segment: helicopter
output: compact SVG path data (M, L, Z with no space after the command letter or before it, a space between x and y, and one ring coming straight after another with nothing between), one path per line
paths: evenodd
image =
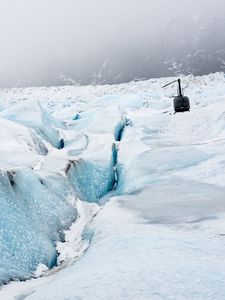
M163 86L162 88L164 88L176 82L178 82L178 94L176 97L175 96L173 101L174 107L174 113L181 112L191 111L190 110L190 102L188 97L183 95L182 93L181 84L181 79L177 79Z

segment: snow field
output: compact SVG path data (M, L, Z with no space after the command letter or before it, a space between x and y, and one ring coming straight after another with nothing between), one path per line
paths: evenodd
M59 253L58 261L64 268L57 267L44 273L44 277L22 283L12 283L0 291L0 295L5 299L141 299L224 299L225 294L224 249L225 176L224 169L225 120L224 87L225 81L224 74L220 73L196 78L189 76L182 79L187 88L185 92L191 100L191 113L173 115L171 96L175 94L175 85L163 91L160 87L172 79L164 78L113 86L79 87L62 87L0 91L6 100L2 113L3 121L9 117L8 111L12 109L15 115L28 103L33 115L42 107L50 127L59 133L56 139L40 132L40 122L25 124L23 118L8 121L33 130L48 150L47 155L40 154L35 148L32 152L35 158L27 169L28 160L20 161L19 171L11 160L10 170L14 170L17 186L15 190L20 203L27 194L33 206L42 204L53 230L47 231ZM67 224L58 225L48 212L53 208L56 202L54 215L63 220L67 220ZM26 230L32 222L43 222L34 215L23 226ZM65 146L61 151L56 145L59 138L64 138ZM65 205L71 212L63 211L60 205ZM35 187L30 191L25 182ZM52 194L46 204L47 193ZM63 231L74 222L69 231ZM40 105L33 105L33 100L38 101ZM51 197L55 193L60 201ZM62 236L54 236L54 230ZM118 180L115 190L115 179Z

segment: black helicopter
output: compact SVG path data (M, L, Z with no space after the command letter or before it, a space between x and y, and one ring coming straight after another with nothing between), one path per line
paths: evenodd
M179 112L183 112L190 111L190 102L188 97L187 97L182 94L181 83L181 79L178 79L174 81L169 83L162 87L163 88L164 88L176 82L178 82L178 96L175 97L173 101L174 105L174 109L175 113Z

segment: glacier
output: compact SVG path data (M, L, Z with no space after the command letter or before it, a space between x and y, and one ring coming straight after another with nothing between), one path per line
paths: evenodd
M200 77L186 76L181 79L187 87L185 91L191 102L191 112L174 114L171 97L175 94L175 85L164 90L160 88L174 78L163 78L117 85L35 88L0 90L1 107L0 118L2 140L0 170L0 283L9 283L0 289L0 298L5 300L34 299L141 299L225 299L225 245L224 241L225 231L225 155L224 151L225 137L225 78L223 72ZM63 139L64 148L59 146Z
M67 229L77 216L76 208L68 202L62 188L59 194L53 191L53 189L47 188L33 172L29 168L17 169L12 173L1 172L1 187L0 191L1 195L1 216L0 220L1 242L1 273L0 278L2 284L13 279L25 279L31 277L39 264L41 263L50 268L56 264L57 254L55 247L55 241L63 239L63 230Z

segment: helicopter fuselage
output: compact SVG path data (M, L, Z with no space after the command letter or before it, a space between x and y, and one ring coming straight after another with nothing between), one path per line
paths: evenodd
M190 102L188 97L181 95L177 96L176 96L173 101L174 105L174 111L177 112L181 112L190 111Z

